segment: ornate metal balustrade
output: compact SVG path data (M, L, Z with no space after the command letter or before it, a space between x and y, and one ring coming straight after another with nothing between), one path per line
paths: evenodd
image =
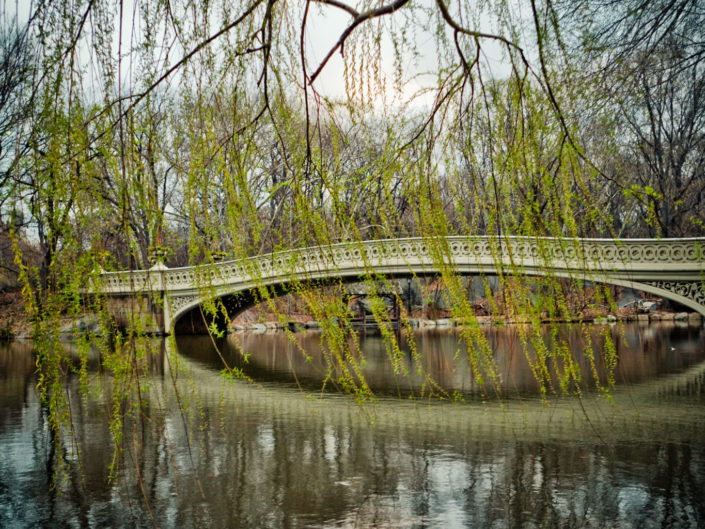
M380 275L391 277L435 274L447 269L461 274L552 275L626 286L653 293L679 302L705 315L705 238L677 239L573 239L510 237L440 237L379 240L343 243L288 251L214 264L172 269L157 266L149 270L104 273L94 289L110 296L132 296L140 294L162 294L164 331L168 329L179 316L207 299L265 286L280 285L294 281L323 280L333 278L355 279Z

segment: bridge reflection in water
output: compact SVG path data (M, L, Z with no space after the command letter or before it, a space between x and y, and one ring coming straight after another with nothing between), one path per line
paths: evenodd
M49 486L55 458L36 393L31 349L17 344L0 348L0 525L4 527L80 526L153 527L152 517L160 527L576 527L700 527L705 517L705 447L704 364L702 328L655 325L627 329L620 378L629 382L615 388L612 404L596 393L584 395L581 403L572 398L549 398L548 404L530 397L458 405L445 402L378 397L375 404L356 405L352 400L298 389L266 378L265 370L282 368L281 335L241 338L259 369L259 384L225 378L213 356L191 337L178 338L179 355L164 350L165 342L154 341L156 353L145 363L153 370L142 377L142 404L133 419L126 416L119 481L107 481L112 442L109 426L111 377L94 372L103 389L85 400L79 393L79 377L70 380L67 391L76 406L71 421L82 452L83 466L72 470L77 487L65 487L59 495ZM449 384L463 384L446 365L453 335L434 332L419 338L433 360L426 366ZM494 339L500 348L505 342L502 329ZM513 353L506 349L504 363L513 361Z
M257 333L236 333L215 341L203 336L179 336L175 342L180 353L218 371L223 369L223 358L229 367L237 367L254 380L296 383L311 391L320 389L324 378L330 373L333 387L341 370L332 365L320 332L308 331L292 338L283 332ZM469 363L466 342L456 330L426 330L414 332L413 341L421 353L421 366L415 362L403 334L398 335L403 354L402 365L407 374L396 373L389 358L385 341L379 333L367 330L359 333L361 356L355 359L361 366L366 383L378 394L421 395L422 388L428 394L428 376L448 395L455 393L470 395L488 392L494 395L497 387L479 385ZM610 330L619 361L614 374L617 385L642 383L666 374L679 372L705 361L705 330L700 326L669 322L658 325L642 325L635 323L611 326ZM492 351L500 379L500 388L504 396L534 395L539 393L539 385L526 357L534 353L530 343L526 352L519 338L518 326L511 325L504 327L483 326L483 332ZM600 383L607 379L601 353L605 339L605 326L560 324L556 334L546 326L542 337L550 350L556 342L571 345L571 353L579 366L583 385L581 389L588 392L596 387L592 367L584 351L587 335L593 351ZM554 374L563 367L549 365L554 393L560 394L561 390ZM549 362L557 361L560 355L551 355Z

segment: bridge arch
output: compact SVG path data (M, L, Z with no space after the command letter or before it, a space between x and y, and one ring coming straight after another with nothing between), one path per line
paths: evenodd
M599 281L591 278L591 281L609 285L620 286L652 294L687 307L705 317L705 306L681 293L666 289L650 283L613 278L609 278ZM222 300L228 309L234 308L228 315L232 319L239 314L255 306L260 302L250 291L239 290L220 294L216 299ZM172 314L170 324L176 326L181 318L192 312L208 301L212 301L215 299L206 295L191 297ZM274 297L285 294L288 283L268 284L267 287L282 288L281 292L275 292ZM388 276L387 279L402 279L414 277L411 273ZM349 278L341 278L343 283L352 283L360 281L359 276ZM568 274L557 273L553 277L569 279L575 279ZM237 307L232 307L227 298L238 297ZM462 275L477 276L479 272L469 273L457 272ZM537 274L529 277L544 277ZM335 275L329 279L338 279ZM435 274L440 273L436 269Z

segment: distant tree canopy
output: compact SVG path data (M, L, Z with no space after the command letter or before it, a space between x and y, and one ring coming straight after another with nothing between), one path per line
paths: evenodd
M618 233L627 236L682 236L703 234L705 211L705 7L698 1L628 1L567 2L557 8L562 11L566 38L585 75L582 82L593 86L589 92L594 107L599 109L591 123L597 126L587 142L590 155L622 189L622 193L616 193L609 207Z

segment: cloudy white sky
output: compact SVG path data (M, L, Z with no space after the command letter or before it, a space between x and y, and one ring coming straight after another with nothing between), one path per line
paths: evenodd
M399 31L405 23L411 39L416 43L416 55L408 49L402 49L403 84L399 93L395 80L395 53L389 31L384 31L380 44L381 53L380 74L386 90L376 92L371 102L376 108L404 103L425 89L433 88L437 86L438 58L435 37L428 31L422 30L425 20L409 20L401 11L364 24L381 24L388 28L393 23ZM309 14L305 39L306 54L309 75L313 72L336 42L351 20L350 14L334 6L326 5L312 5ZM347 55L346 60L338 50L331 58L314 84L315 90L324 96L335 99L345 99L347 95L345 87L345 60L350 69L355 64L353 56L360 57L361 50L352 51L352 46L360 32L364 31L363 24L353 32L346 47ZM483 45L483 58L490 74L499 77L507 75L509 68L503 57L502 49L493 42L485 41ZM2 17L7 21L16 15L21 23L27 20L30 11L36 7L35 0L1 0ZM135 24L139 25L139 0L125 0L123 4L123 28L130 28ZM132 57L124 52L129 48L129 39L123 38L123 87L133 86L136 81L130 63ZM487 14L480 14L474 22L464 21L468 26L481 31L490 32L496 31ZM435 94L430 91L413 100L413 107L430 106ZM93 68L88 52L81 52L81 58L87 68ZM181 56L183 52L170 51L171 62ZM433 3L433 0L416 0L416 4ZM117 56L117 36L113 55ZM89 32L92 21L88 20L88 30L84 34ZM356 6L357 2L351 0L349 4ZM115 27L120 27L116 20ZM415 16L420 16L418 10Z
M406 101L423 90L437 86L438 59L435 39L433 35L419 29L423 24L419 23L408 30L417 37L416 44L418 54L414 55L408 50L403 50L403 59L404 83L401 99ZM351 15L332 6L318 6L310 11L305 45L310 74L317 66L335 44L351 20ZM328 97L341 98L345 96L344 71L344 59L338 50L327 64L321 75L314 83L316 90ZM395 64L394 47L387 31L381 41L382 57L381 65L382 73L386 80L388 94L378 96L375 106L393 103L393 93ZM503 57L502 49L494 42L483 42L483 58L492 75L499 77L506 76L509 72L509 66ZM495 31L486 15L482 15L474 29L489 32ZM419 97L413 102L413 106L426 106L432 103L434 95L431 91ZM400 14L394 14L370 23L392 24L391 18L396 17L393 23L401 25L403 20Z

